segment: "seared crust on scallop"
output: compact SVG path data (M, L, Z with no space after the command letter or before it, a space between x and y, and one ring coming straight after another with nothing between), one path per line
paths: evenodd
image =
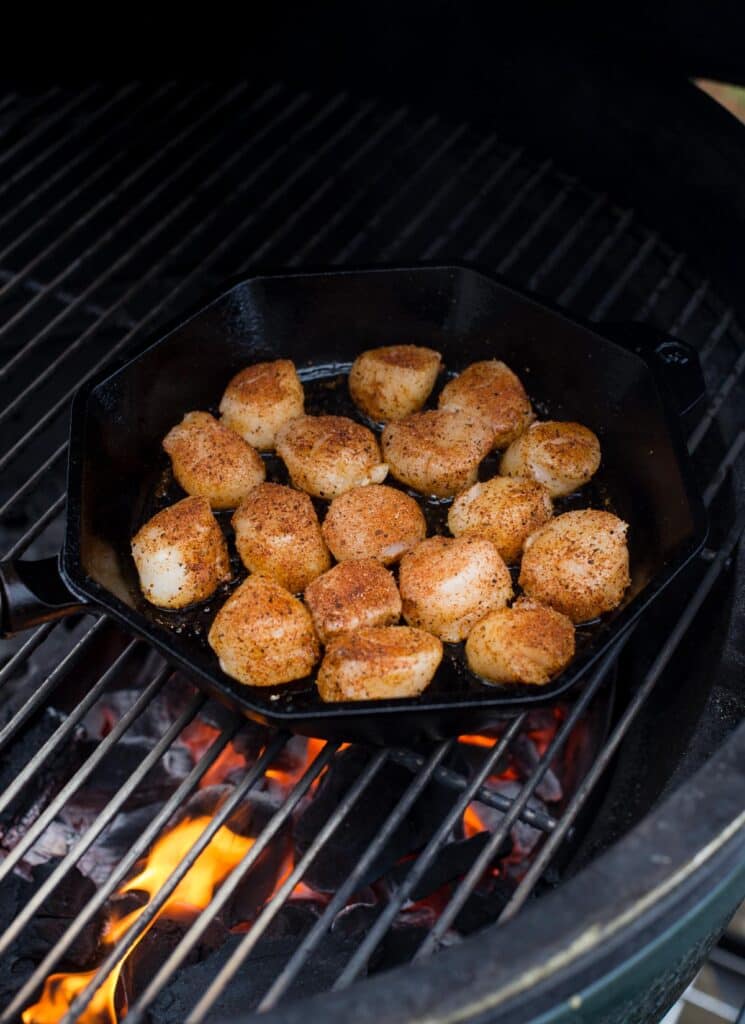
M367 627L388 626L397 623L401 614L401 600L393 575L374 559L364 559L356 561L344 561L310 583L305 592L305 601L310 611L317 633L323 643L328 643L333 636Z
M505 476L530 477L544 485L553 497L559 497L570 493L589 481L599 467L601 459L601 451L598 437L588 428L576 422L543 421L534 423L518 438L512 443L502 457L499 473Z
M504 606L512 596L512 584L510 574L495 546L488 540L472 537L454 539L437 536L425 540L403 558L400 568L399 583L405 621L411 625L425 629L446 641L456 642L465 638L474 624L491 610Z
M181 422L170 430L162 442L162 446L171 459L174 475L181 487L189 494L208 498L212 507L218 509L234 508L249 491L265 479L265 465L259 454L244 439L206 412L194 411L185 414Z
M328 415L320 416L307 415L296 418L282 428L277 435L276 450L285 463L295 486L317 497L333 498L356 486L381 482L388 473L387 465L382 463L377 439L371 430L346 417Z
M263 483L249 493L232 517L237 549L243 563L251 572L262 572L273 578L292 593L300 593L314 579L326 571L331 566L331 560L312 501L308 495L288 487L273 483Z
M274 450L278 430L290 420L304 413L304 391L293 362L284 358L270 362L257 363L242 370L231 379L220 402L220 411L223 422L259 450Z
M519 582L526 594L564 613L575 623L590 620L618 606L630 582L629 569L629 555L626 538L628 524L611 513L598 510L578 510L562 514L532 534L525 543Z
M478 482L455 498L448 514L448 527L454 536L474 536L486 538L494 543L503 559L508 563L513 563L518 559L527 536L550 519L553 513L551 498L545 487L531 479L495 477L485 482Z
M366 486L353 488L332 501L322 526L323 535L336 560L374 558L387 565L397 561L405 553L426 537L426 522L421 509L415 499L396 488L384 485L371 484Z
M515 373L504 363L498 360L486 360L471 364L460 374L444 386L439 399L439 408L470 414L476 414L487 420L493 432L492 448L504 448L522 433L534 417L531 405L521 382Z
M236 589L216 615L208 635L208 642L218 657L222 671L245 685L274 686L307 676L318 659L320 651L310 615L304 605L274 580L261 574L250 576Z
M417 697L428 686L442 658L442 645L437 638L421 630L404 626L391 626L362 629L336 637L330 641L317 676L318 691L324 702Z
M489 613L473 627L466 642L466 655L469 666L474 673L495 683L544 685L562 670L573 657L575 648L574 626L567 616L534 600L522 597L510 607L498 609Z
M412 345L394 345L368 350L357 357L349 373L349 387L353 400L360 409L374 420L381 421L398 420L421 409L433 388L442 364L441 355L433 349Z
M142 592L147 600L158 607L178 609L206 599L211 596L219 584L230 578L229 556L225 539L205 497L188 497L159 512L140 528L131 543L132 554L138 571Z
M393 477L420 492L441 497L449 497L475 482L479 463L491 449L492 431L489 425L477 415L446 410L432 410L414 414L400 421L389 423L383 431L381 447Z

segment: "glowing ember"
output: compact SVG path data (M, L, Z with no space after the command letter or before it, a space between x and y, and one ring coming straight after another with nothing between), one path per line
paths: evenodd
M473 804L469 804L464 813L463 818L463 830L466 838L470 838L483 831L487 831L487 827L474 808Z
M98 990L87 1009L78 1019L81 1024L116 1024L115 994L123 965L127 957L159 917L167 913L173 916L192 915L209 904L215 890L253 845L254 839L240 836L223 826L219 829L153 920L133 944ZM142 890L151 898L161 889L173 871L208 826L211 819L205 816L183 821L155 843L142 870L120 888L119 894ZM40 1000L22 1013L23 1024L55 1024L67 1010L75 997L87 986L96 971L83 973L50 975L47 979ZM117 920L109 922L104 938L104 946L113 946L144 911L146 904Z
M491 749L497 742L497 738L484 735L462 735L457 738L460 743L472 746L482 747Z

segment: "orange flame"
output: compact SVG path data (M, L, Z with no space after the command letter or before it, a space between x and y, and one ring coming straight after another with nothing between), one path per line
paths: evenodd
M118 982L125 960L160 916L169 912L173 915L193 914L208 905L216 889L253 845L254 839L240 836L223 825L179 883L154 919L137 939L97 991L87 1009L78 1019L81 1024L117 1024L115 997ZM144 891L150 900L162 887L174 869L212 821L207 815L181 822L155 843L142 870L120 888L119 893ZM24 1024L55 1024L68 1009L74 999L88 984L95 975L94 971L74 974L57 973L47 977L40 1000L24 1011L22 1017ZM105 946L113 946L144 911L146 904L117 920L109 922L104 937Z
M473 804L469 804L466 809L463 816L463 829L466 838L471 838L479 833L487 830L487 825L483 822L481 818L474 808Z

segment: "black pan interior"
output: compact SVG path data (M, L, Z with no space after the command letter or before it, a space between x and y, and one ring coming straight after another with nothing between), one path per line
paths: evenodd
M388 738L390 712L432 735L485 724L518 702L551 700L574 683L593 658L675 571L701 540L702 528L653 372L640 357L481 275L465 268L419 268L404 270L259 278L238 285L125 367L81 396L74 411L70 501L65 569L73 585L139 628L220 697L252 716L322 734L356 735L355 718L369 738ZM235 556L236 579L203 607L176 614L159 611L142 600L129 550L129 538L155 510L182 497L159 445L163 435L189 409L214 409L229 378L247 363L280 356L294 359L305 381L308 411L359 416L348 395L344 377L353 357L367 347L403 342L429 345L442 351L449 376L476 359L501 357L520 374L541 416L580 420L598 433L603 449L603 465L594 482L563 506L609 508L630 523L632 584L620 609L580 631L577 657L568 670L548 687L494 687L468 672L459 645L449 645L443 664L427 692L414 701L325 706L318 700L312 678L275 689L243 687L224 676L204 638L219 604L243 574ZM444 532L446 504L432 500L424 503L431 532ZM268 459L268 478L286 482L281 462ZM496 458L484 462L482 479L496 471ZM229 513L220 515L229 535Z

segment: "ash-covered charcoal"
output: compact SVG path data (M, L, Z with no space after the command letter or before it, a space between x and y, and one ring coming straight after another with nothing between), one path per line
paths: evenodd
M85 789L84 800L90 806L100 808L126 784L152 749L154 741L152 737L144 733L137 735L128 730L101 761ZM187 749L174 745L151 769L137 786L124 804L125 810L165 801L184 779L194 765ZM100 741L96 738L88 744L88 753L92 753Z
M528 711L524 726L525 732L555 731L557 727L557 712L564 705L558 705L554 708L535 708Z
M526 780L532 776L540 760L540 755L534 743L528 735L522 734L517 737L512 745L511 751L514 765L521 779ZM548 803L560 801L564 795L560 781L550 767L546 772L535 790L536 796Z
M477 931L495 922L498 916L507 904L517 884L510 879L500 877L490 879L471 893L453 922L453 926L460 934L465 936Z
M51 800L81 765L85 752L82 729L78 728L62 742L24 787L20 793L0 814L0 844L8 850L21 838ZM64 720L64 716L52 708L47 708L26 727L19 732L4 751L0 760L0 792L4 792L25 766L31 754L41 748Z
M262 938L211 1010L211 1014L216 1020L231 1015L243 1016L257 1005L297 947L297 937ZM150 1008L151 1024L183 1024L190 1012L241 941L242 935L234 935L223 946L200 963L180 969L169 984L159 995ZM329 989L353 953L355 945L329 932L308 960L288 991L290 995L309 996Z
M121 812L116 816L112 825L101 834L79 861L81 870L97 884L102 884L110 875L112 871L130 849L135 840L139 837L159 811L162 805L158 803Z
M518 819L513 825L510 834L513 845L513 852L517 852L525 856L531 853L543 834L540 830L533 827ZM474 800L474 808L482 822L486 825L490 832L494 832L499 826L504 816L502 811ZM494 779L489 782L489 788L494 790L513 800L519 795L522 784L511 780ZM546 805L535 796L531 796L527 804L528 809L544 814L549 813Z
M410 894L410 899L415 902L424 898L448 883L465 875L488 841L489 835L487 831L463 840L454 840L444 845L438 852L434 860ZM414 863L408 860L395 865L382 881L393 891L397 890L404 882ZM508 837L494 860L508 856L513 846Z
M331 931L343 939L352 940L361 940L369 930L379 915L384 905L378 901L368 903L360 902L351 904L341 910L337 915L332 925Z
M160 917L132 950L126 959L123 971L123 980L126 991L131 999L146 988L161 966L179 944L193 922L193 918L187 915L180 919L167 916ZM224 944L229 937L229 932L219 920L213 920L186 960L185 964L194 964L203 960Z
M362 794L336 831L322 853L315 860L306 874L306 883L319 892L334 892L356 866L368 847L380 833L389 816L412 781L412 774L408 769L387 762ZM387 872L403 857L417 851L427 842L459 794L436 781L431 781L360 880L360 886L368 884ZM352 747L335 757L312 800L302 813L295 827L296 859L303 854L367 764L369 753Z

